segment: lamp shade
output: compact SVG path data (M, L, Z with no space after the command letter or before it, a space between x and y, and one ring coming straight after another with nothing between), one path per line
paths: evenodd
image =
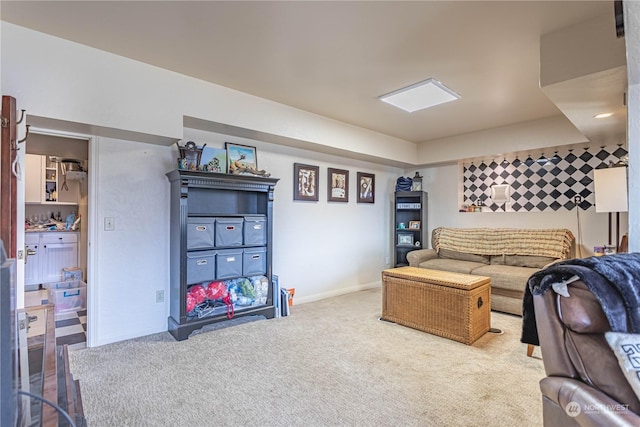
M596 212L624 212L628 211L627 178L627 167L611 167L613 168L594 169L594 187Z

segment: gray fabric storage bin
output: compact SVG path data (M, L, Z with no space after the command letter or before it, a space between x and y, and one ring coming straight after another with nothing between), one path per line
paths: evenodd
M222 279L238 277L242 276L243 256L243 249L227 249L225 250L220 250L216 251L216 270L217 272L216 279Z
M266 248L262 247L255 248L245 248L243 255L243 276L258 275L262 275L266 274Z
M266 216L246 216L244 219L244 226L243 230L244 240L244 245L266 245L267 241L267 231Z
M187 250L198 249L205 249L214 247L215 218L198 218L192 217L187 219Z
M187 253L187 285L207 281L215 280L215 261L216 251L200 251L196 252L191 252Z
M215 229L215 242L217 247L226 246L241 246L243 239L243 218L216 218Z

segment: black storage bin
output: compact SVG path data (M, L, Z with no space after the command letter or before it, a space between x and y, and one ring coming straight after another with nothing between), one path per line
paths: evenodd
M245 248L243 255L243 276L262 275L266 274L266 247L257 247L255 248Z
M264 216L246 216L244 219L244 226L243 230L244 240L244 245L266 245L267 236L266 217Z
M242 276L243 258L243 249L227 249L225 250L218 250L216 254L216 272L217 270L216 280L238 277Z
M191 252L187 253L187 284L192 284L214 280L216 276L215 271L216 268L215 263L216 251L199 251L197 252Z
M217 247L228 246L241 246L243 239L243 218L216 218L215 229L215 242Z
M212 248L214 245L214 232L215 218L200 218L190 217L187 221L187 250Z

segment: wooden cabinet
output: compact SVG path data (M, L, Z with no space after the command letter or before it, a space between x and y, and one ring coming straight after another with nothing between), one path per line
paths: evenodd
M26 180L25 183L25 202L32 204L38 203L43 204L78 204L79 196L79 183L76 181L66 181L62 175L60 165L53 156L49 156L32 154L26 154L25 159Z
M32 286L52 282L60 281L62 277L62 270L66 267L78 267L78 237L76 232L30 232L25 235L25 245L27 253L25 268L25 286Z
M195 330L209 324L243 316L260 315L270 318L275 317L276 301L272 279L272 229L273 193L278 179L250 176L177 170L167 173L171 188L170 203L170 315L168 319L168 330L178 340L184 340ZM194 316L194 308L187 309L187 294L192 292L193 287L221 284L222 288L216 297L207 298L203 304L213 304ZM236 280L243 280L256 275L261 278L258 285L264 292L262 297L247 302L247 296L236 296L230 283Z
M406 256L408 252L418 249L428 248L427 217L427 193L420 191L410 191L406 192L396 192L394 204L394 222L395 226L394 237L394 266L397 267L409 265Z

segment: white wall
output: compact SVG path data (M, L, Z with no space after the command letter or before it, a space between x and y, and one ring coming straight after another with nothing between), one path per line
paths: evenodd
M257 146L258 166L280 179L274 194L274 248L273 271L279 275L282 286L296 288L295 303L301 303L380 285L380 271L386 267L385 258L390 256L391 195L401 170L362 162L345 161L341 158L234 137L186 129L187 139L213 147L223 147L225 141ZM96 303L90 310L91 345L98 345L163 331L167 329L169 277L169 183L164 174L176 167L177 148L98 137L94 145L97 164L92 172L96 176L95 219L97 226L92 244L98 250L90 274L94 279L89 285L90 299ZM319 202L293 202L293 162L320 166ZM327 166L350 170L350 194L348 203L327 203ZM355 182L358 171L376 174L376 202L372 204L356 204ZM115 218L115 231L104 231L102 224L106 216ZM167 298L165 303L155 303L156 290L164 290Z
M168 182L164 174L175 167L177 148L125 140L138 137L163 143L183 137L183 116L202 118L314 144L349 152L368 153L373 157L407 161L415 158L415 144L382 135L104 52L10 24L2 23L2 87L32 116L73 124L84 124L84 129L98 135L92 143L90 172L93 182L89 220L93 223L89 244L94 255L89 261L89 345L98 345L167 330L167 304L155 304L155 291L164 289L168 296ZM243 141L249 145L259 146L259 166L283 178L276 193L276 224L274 271L280 275L282 286L296 287L296 301L302 302L376 285L386 257L390 256L389 230L390 206L388 198L400 170L358 160L351 160L294 148ZM358 170L376 173L376 204L356 205L354 188L351 201L347 206L326 203L326 170L328 166L350 170L352 186ZM321 166L320 201L316 203L292 203L292 174L294 161ZM115 217L116 231L104 232L103 221L106 216ZM115 134L130 134L131 138L104 137Z
M418 159L417 164L422 165L435 164L490 155L502 155L520 151L535 150L572 144L584 143L588 141L564 115L558 115L537 120L496 128L429 141L418 145Z
M89 307L89 333L93 345L99 345L167 330L168 303L156 304L156 290L164 290L168 294L169 257L169 183L165 175L174 165L176 156L169 147L97 137L93 145L95 160L91 173L96 183L93 196L94 230L92 245L95 255L89 267L89 277L95 279L88 282L89 300L96 303ZM115 231L104 231L103 225L104 217L115 217Z
M563 209L551 212L498 212L464 213L458 212L459 206L459 189L461 173L457 164L452 164L421 169L420 172L423 177L423 187L428 193L429 202L428 213L428 221L429 233L434 228L441 226L460 227L502 227L525 228L566 228L572 231L577 242L581 242L580 248L582 252L576 254L583 256L593 256L593 247L605 245L608 239L608 215L604 213L595 213L594 207L588 210L576 209L569 211ZM627 231L628 213L620 213L620 236ZM415 171L408 168L405 172L406 176L412 176ZM615 229L612 237L615 241Z
M628 78L629 85L628 92L628 141L630 165L629 170L629 211L629 251L634 252L640 252L640 207L640 168L633 165L640 165L640 53L639 49L640 43L640 2L629 2L624 2L625 28L625 35L627 46Z
M311 152L252 140L189 129L185 129L185 138L212 147L224 147L225 141L257 147L258 168L267 170L274 177L279 178L274 195L274 249L273 272L279 276L281 285L288 288L296 287L295 302L305 302L379 285L381 270L389 266L385 262L387 257L391 257L391 246L392 198L397 177L403 173L401 169ZM293 163L311 164L320 167L319 202L293 201ZM349 170L349 203L327 202L327 167ZM356 204L356 175L358 171L375 174L375 204Z

